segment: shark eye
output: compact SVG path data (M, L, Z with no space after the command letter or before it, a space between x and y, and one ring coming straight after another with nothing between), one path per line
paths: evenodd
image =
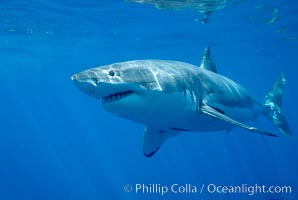
M112 70L109 71L109 76L114 76L115 74L116 73Z

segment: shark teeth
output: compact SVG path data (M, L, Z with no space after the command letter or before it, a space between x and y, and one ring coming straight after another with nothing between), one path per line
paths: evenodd
M131 90L123 92L122 92L110 94L111 95L107 96L101 98L103 102L108 103L112 102L117 101L131 95L131 94L135 92L132 91Z

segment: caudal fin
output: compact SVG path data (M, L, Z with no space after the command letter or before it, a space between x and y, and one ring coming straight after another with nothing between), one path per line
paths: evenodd
M267 108L265 112L265 116L266 116L268 120L272 121L277 128L284 134L290 137L290 138L294 138L293 134L291 132L287 121L283 114L282 107L281 109L282 101L283 89L286 83L286 79L284 74L283 73L275 83L271 91L265 96L264 103L265 107Z

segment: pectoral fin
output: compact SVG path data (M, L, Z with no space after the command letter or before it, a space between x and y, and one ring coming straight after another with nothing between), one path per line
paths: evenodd
M146 127L145 132L145 134L143 140L143 152L146 157L152 157L159 149L162 144L169 138L175 136L179 134L179 131L175 130L167 129L166 130L152 127Z
M200 111L201 109L201 112L210 116L214 117L218 119L223 120L234 125L248 130L252 132L256 132L257 133L274 137L279 137L276 135L263 130L247 125L232 119L224 114L223 114L219 112L213 108L207 105L202 105Z

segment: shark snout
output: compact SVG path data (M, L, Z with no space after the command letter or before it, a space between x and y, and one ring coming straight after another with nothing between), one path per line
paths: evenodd
M77 79L77 75L75 74L71 76L71 80L74 81Z
M85 75L81 73L79 73L71 76L71 79L76 86L77 87L83 92L89 95L92 95L94 92L97 86L97 85L92 79Z

